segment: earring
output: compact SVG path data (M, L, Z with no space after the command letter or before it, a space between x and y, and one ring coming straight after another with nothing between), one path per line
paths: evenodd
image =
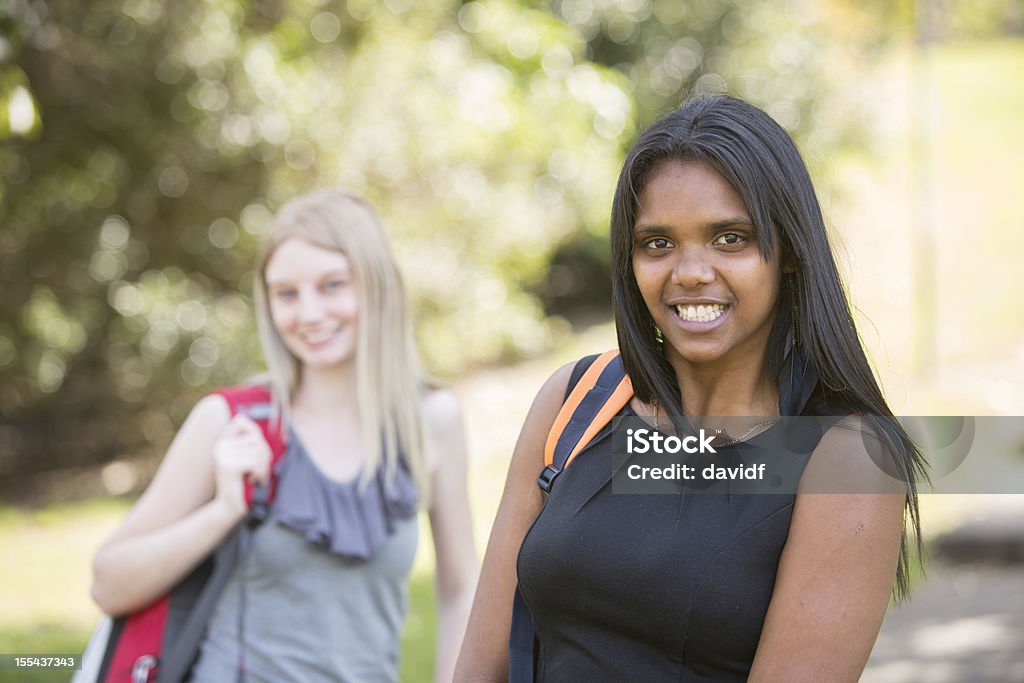
M655 323L654 328L654 336L657 347L659 352L661 352L664 342L664 338L662 332L659 327Z
M826 386L830 390L837 393L845 391L848 389L847 385L843 382L841 386L837 387L832 384L822 377L822 381Z

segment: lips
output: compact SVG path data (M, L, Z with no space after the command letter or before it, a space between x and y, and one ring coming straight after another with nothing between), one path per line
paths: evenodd
M731 310L731 306L728 304L706 302L698 303L673 304L669 306L678 325L687 331L698 332L709 331L721 325Z
M315 347L321 346L331 341L341 332L341 327L335 329L304 333L299 335L301 341L308 346Z

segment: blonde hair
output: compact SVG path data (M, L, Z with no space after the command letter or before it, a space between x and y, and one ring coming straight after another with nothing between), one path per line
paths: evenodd
M268 261L283 242L294 237L316 246L345 254L357 284L359 311L355 357L357 397L366 455L360 485L365 487L383 464L389 481L393 481L401 454L419 491L421 505L428 499L428 479L423 451L422 400L426 385L413 340L402 279L392 256L385 233L372 206L364 200L336 190L323 189L290 200L278 212L264 240L258 262L254 290L258 326L279 419L286 425L290 407L300 380L300 361L287 349L272 321L265 278Z

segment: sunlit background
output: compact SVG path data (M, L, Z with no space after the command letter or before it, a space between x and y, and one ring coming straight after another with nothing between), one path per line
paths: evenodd
M611 346L607 230L612 189L625 151L641 129L693 91L729 91L762 106L793 134L812 168L871 357L897 414L1024 414L1024 311L1018 237L1024 227L1024 7L1016 0L826 0L717 0L353 1L305 0L98 0L94 2L9 0L0 4L0 534L0 652L79 651L98 614L87 597L89 555L146 483L176 429L197 399L212 387L241 381L262 369L251 307L252 265L259 240L280 203L315 186L334 185L364 195L379 208L411 292L421 353L432 373L456 387L467 411L475 519L481 546L490 527L512 444L533 393L557 365ZM432 653L431 562L425 551L416 572L406 651L406 680L426 680ZM936 505L935 528L943 528L961 507Z

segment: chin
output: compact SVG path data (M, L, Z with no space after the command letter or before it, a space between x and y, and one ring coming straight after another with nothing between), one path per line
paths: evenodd
M325 369L329 369L352 363L355 356L354 352L347 352L343 353L326 355L315 355L304 362L309 368Z
M676 359L689 364L700 365L711 363L721 359L726 353L716 348L686 346L681 348L675 347L669 357L670 361Z
M352 363L355 357L355 350L351 348L344 349L326 349L318 351L311 351L303 348L301 353L292 352L302 365L310 369L321 370L326 370Z

